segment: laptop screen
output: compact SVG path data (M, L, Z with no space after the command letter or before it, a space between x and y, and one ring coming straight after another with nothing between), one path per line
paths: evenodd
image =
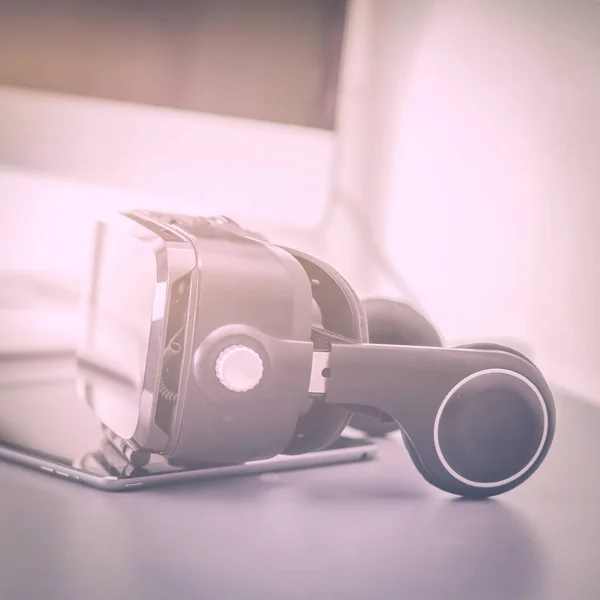
M336 184L337 146L336 107L342 94L341 65L349 15L346 0L0 0L0 196L3 200L3 219L0 225L0 268L84 271L87 267L87 245L97 210L153 209L196 214L224 214L249 227L294 246L289 236L310 234L323 221ZM17 243L22 251L11 252Z
M346 0L143 0L0 0L0 84L193 111L314 128L333 129L339 69L346 12Z

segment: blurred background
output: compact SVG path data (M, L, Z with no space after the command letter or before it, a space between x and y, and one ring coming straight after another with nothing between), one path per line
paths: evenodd
M449 344L467 341L507 341L529 352L552 382L600 403L600 168L600 2L591 0L177 0L0 0L0 299L11 309L42 294L66 306L75 302L88 262L92 222L99 211L140 207L207 214L225 214L273 239L313 253L333 264L363 296L381 294L411 300L432 319ZM34 329L53 327L60 337L63 325L55 317L35 322ZM23 322L13 321L14 332L2 336L14 341Z

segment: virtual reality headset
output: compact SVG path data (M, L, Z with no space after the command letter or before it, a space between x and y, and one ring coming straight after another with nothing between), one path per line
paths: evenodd
M82 393L107 432L125 452L161 455L174 465L226 465L321 450L335 442L349 424L376 436L399 428L415 466L429 483L450 493L481 498L505 492L527 480L544 460L554 436L555 412L551 391L540 372L528 358L509 348L488 343L456 348L444 348L434 327L412 307L383 298L362 302L345 279L328 264L297 250L273 244L224 217L209 218L135 210L97 223L86 299L84 329L77 353Z

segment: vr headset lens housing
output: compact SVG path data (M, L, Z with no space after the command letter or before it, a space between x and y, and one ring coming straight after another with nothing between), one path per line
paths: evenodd
M78 351L80 379L87 400L104 426L134 448L161 453L175 463L231 463L270 457L286 450L303 411L309 410L308 384L312 356L311 331L313 314L311 284L303 267L289 252L248 235L234 224L221 220L178 218L139 211L97 224L93 263L86 304L85 333ZM287 349L261 349L261 389L246 391L242 400L224 386L202 389L244 355L230 352L245 327L258 333L247 336L249 345L256 336L285 343ZM215 355L199 366L198 355L207 356L206 339L214 339L216 330L233 326L235 330L223 335L230 341ZM329 434L319 447L334 440Z
M83 335L78 349L79 369L87 400L104 426L121 438L154 451L163 451L167 433L151 425L151 417L159 397L162 365L169 328L168 310L176 283L184 282L196 265L194 249L183 240L167 239L167 233L122 214L96 224L92 264L85 302ZM176 291L187 296L190 292L180 286ZM180 311L183 324L188 316L185 309Z

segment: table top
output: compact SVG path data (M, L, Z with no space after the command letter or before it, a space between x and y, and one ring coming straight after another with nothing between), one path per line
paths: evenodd
M0 597L4 600L158 599L371 600L404 598L483 599L600 599L600 525L597 512L600 505L600 408L559 392L556 441L543 467L525 485L494 500L478 501L459 500L429 487L415 470L399 438L383 440L378 461L291 472L204 482L118 494L99 491L6 463L0 463Z

